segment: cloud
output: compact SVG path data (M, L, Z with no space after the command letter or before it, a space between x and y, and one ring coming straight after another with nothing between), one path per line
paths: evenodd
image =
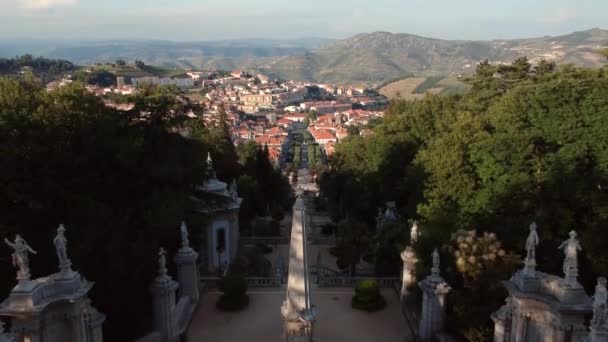
M61 6L66 6L78 4L78 0L19 0L20 5L27 10L45 10Z

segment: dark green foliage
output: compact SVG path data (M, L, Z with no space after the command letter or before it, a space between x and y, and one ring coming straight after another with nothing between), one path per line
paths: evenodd
M321 234L328 236L329 236L333 235L336 231L337 227L335 224L331 224L325 224L322 226L321 227Z
M383 296L381 295L379 286L377 280L362 280L357 282L355 289L355 295L352 299L351 306L356 309L365 311L370 312L374 312L379 311L385 308L387 304Z
M256 244L256 249L260 252L258 253L264 254L268 254L272 253L273 249L273 248L267 245L263 244Z
M418 219L423 233L415 247L422 261L419 265L421 274L427 273L433 248L446 244L452 233L460 229L495 233L507 252L521 252L530 222L536 220L542 233L537 258L544 271L560 275L563 256L557 247L571 229L578 230L583 248L580 258L581 282L591 293L597 276L608 273L608 261L602 241L607 239L608 211L608 77L606 71L567 66L558 68L551 63L543 62L534 67L523 57L509 65L492 65L486 62L478 65L476 75L467 80L472 89L464 96L443 97L431 95L420 101L393 101L382 122L375 127L370 137L351 136L340 144L320 182L330 215L337 221L348 217L372 224L378 208L386 201L396 201L398 214L407 219ZM462 335L474 335L490 326L489 313L498 309L504 299L499 280L509 279L511 269L503 267L494 267L483 271L478 284L466 284L453 267L444 273L454 288L452 306L452 330ZM385 246L379 246L375 256L394 258L395 241L406 241L397 235L387 238ZM469 292L468 286L479 288L478 292Z
M82 82L86 84L97 85L103 87L116 86L116 76L112 73L106 70L102 69L97 69L92 71L79 70L74 76L74 80Z
M62 60L56 60L39 57L35 58L31 55L24 55L16 58L0 58L0 76L5 75L15 75L26 69L30 69L35 75L44 76L48 76L52 78L57 78L62 75L76 70L76 66L70 62Z
M244 247L240 249L239 254L230 267L230 274L234 275L238 275L246 277L267 277L271 275L272 264L264 255L267 250L268 246L264 246L264 249L257 247Z
M178 244L179 222L185 219L190 225L192 236L198 236L204 219L191 213L190 195L193 185L203 182L204 146L199 140L187 139L166 129L170 124L168 117L140 117L138 112L119 112L105 106L101 100L76 83L48 92L36 85L0 78L0 162L11 167L4 167L0 172L0 236L22 235L40 254L31 260L34 276L41 276L56 272L55 252L52 243L52 237L60 222L67 226L67 237L71 242L69 252L75 268L87 278L96 282L92 295L93 304L108 316L103 328L106 338L113 341L130 341L144 334L151 302L149 295L144 290L155 276L155 256L160 246L168 247L170 255ZM141 94L137 101L138 108L154 112L151 97L158 97L157 91ZM14 279L13 270L6 262L0 269L2 279ZM0 282L0 293L8 293L14 282ZM9 249L0 249L0 258L8 257Z
M219 289L223 292L216 304L217 308L223 311L239 311L245 309L249 303L249 297L247 294L247 282L244 277L236 275L229 275L219 280Z

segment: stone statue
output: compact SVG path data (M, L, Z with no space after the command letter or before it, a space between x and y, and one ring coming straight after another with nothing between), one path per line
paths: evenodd
M15 251L12 255L13 265L18 267L17 279L21 281L25 281L29 280L31 276L30 272L29 263L29 253L38 254L27 243L20 235L16 235L14 243L11 243L8 239L4 239L5 243Z
M416 221L414 221L410 232L410 242L412 245L416 243L418 239L419 235L418 228L418 222Z
M577 233L574 231L570 231L570 238L564 242L559 246L559 249L564 249L565 257L563 269L565 276L566 283L570 285L574 285L577 283L578 271L578 261L577 257L578 251L581 251L582 249L577 238Z
M238 196L238 191L237 184L235 179L234 178L230 186L230 194L235 201Z
M435 249L432 255L433 265L432 270L432 274L435 275L439 275L440 271L440 256L438 250L439 249Z
M185 221L182 221L180 229L182 245L182 248L188 248L190 247L188 230Z
M596 328L600 328L601 327L606 328L608 321L608 291L606 286L607 284L607 279L603 277L600 277L596 286L593 305L593 318L591 322L591 325Z
M535 250L539 243L539 238L536 230L537 226L535 222L534 222L529 226L530 231L529 235L526 241L526 250L527 254L526 256L526 260L529 261L535 260Z
M57 230L57 234L53 242L55 246L56 251L59 263L59 267L62 272L70 271L71 262L67 254L67 239L64 234L66 230L62 223Z
M539 243L539 239L537 231L537 226L535 222L534 222L529 226L530 232L526 241L525 247L526 251L526 257L524 263L525 264L524 269L524 274L531 276L535 274L536 263L535 252L537 247Z
M161 247L159 250L158 257L158 261L159 267L158 271L160 276L163 276L167 274L166 259L166 251L165 249Z

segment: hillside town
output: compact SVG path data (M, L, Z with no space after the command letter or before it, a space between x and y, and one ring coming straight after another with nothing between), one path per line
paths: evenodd
M107 87L93 84L88 85L86 89L103 98L109 95L131 95L136 93L138 88L145 85L164 86L175 86L183 92L185 98L202 108L201 112L190 112L188 116L201 118L207 127L218 124L221 110L225 112L232 140L236 146L245 141L254 141L261 146L267 146L272 161L277 165L284 167L287 161L293 161L293 150L288 147L305 141L319 146L325 157L330 157L335 151L336 145L350 134L370 134L368 127L374 120L382 117L389 100L375 90L363 87L276 80L261 74L253 74L239 70L228 72L208 70L204 71L189 71L181 77L165 78L153 76L127 78L123 76L116 76L116 85ZM131 103L117 103L108 99L105 104L125 111L133 108ZM72 82L68 77L60 81L52 82L46 86L49 90ZM297 131L303 136L302 142L296 139L292 133Z

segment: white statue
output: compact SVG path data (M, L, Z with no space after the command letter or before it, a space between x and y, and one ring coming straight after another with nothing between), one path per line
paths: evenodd
M59 262L59 267L62 272L69 271L71 266L71 262L67 254L67 239L64 234L66 230L62 223L57 230L57 234L53 242L55 246L56 251Z
M440 271L440 256L438 250L436 248L432 254L433 265L432 270L432 274L435 275L439 275Z
M166 275L167 273L166 260L166 251L165 249L161 247L159 250L158 257L159 270L158 271L160 276Z
M608 291L606 286L607 284L607 279L603 277L600 277L596 286L593 305L593 318L591 322L592 326L597 328L602 327L606 327L608 320Z
M185 222L186 221L182 221L180 229L182 245L183 248L189 248L189 236L187 226Z
M234 178L230 186L230 193L234 201L235 200L236 200L238 196L238 192L236 180Z
M573 285L576 283L576 279L578 275L578 261L577 257L578 251L581 251L582 249L577 238L577 233L574 231L570 231L570 238L564 242L559 246L559 249L564 249L565 257L563 268L564 273L568 284Z
M14 252L12 255L13 265L18 267L17 280L24 281L29 280L31 275L29 265L29 253L38 254L27 243L20 235L16 235L14 243L11 242L5 238L4 241L9 247L13 248Z
M529 235L526 241L526 250L527 254L526 257L526 261L535 261L535 250L539 243L539 239L536 229L537 231L537 226L535 222L534 222L529 226L530 231Z
M418 222L416 221L414 221L410 232L410 242L412 245L416 243L418 239L419 235L418 228Z

